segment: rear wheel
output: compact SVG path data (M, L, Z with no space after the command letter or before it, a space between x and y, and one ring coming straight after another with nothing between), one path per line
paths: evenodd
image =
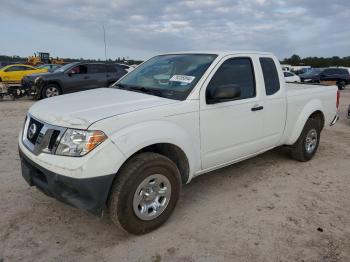
M49 84L45 86L42 91L42 98L47 98L57 96L61 94L62 93L60 87L59 89L58 85L54 84Z
M129 233L138 235L152 231L162 225L170 216L174 209L180 194L181 186L181 179L179 171L176 165L169 159L162 155L154 153L141 153L131 158L122 168L118 174L112 186L108 202L108 209L111 220Z
M292 157L297 160L303 162L310 161L308 160L312 159L316 152L317 151L320 139L321 125L320 120L318 119L309 118L306 123L299 138L295 144L292 147L290 152Z
M338 88L339 90L343 90L345 88L346 84L346 82L345 81L341 81L337 83Z

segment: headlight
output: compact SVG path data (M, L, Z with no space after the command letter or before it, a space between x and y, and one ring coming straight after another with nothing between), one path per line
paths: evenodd
M73 156L82 156L93 150L93 149L106 140L107 136L101 131L77 130L71 129L67 129L60 141L56 151L56 155Z
M36 83L42 79L40 77L36 77L34 81L35 84L38 84Z

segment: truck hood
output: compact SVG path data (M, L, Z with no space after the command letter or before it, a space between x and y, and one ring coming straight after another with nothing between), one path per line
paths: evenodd
M34 104L29 110L29 114L36 118L49 124L58 126L81 129L86 129L93 123L102 119L148 108L162 106L180 102L178 101L141 93L117 89L111 88L101 88L92 90L54 97L42 100Z
M54 77L58 75L59 74L63 74L61 73L52 72L48 71L48 72L37 73L28 75L24 77L25 80L29 80L29 81L33 80L38 77L44 78L51 77L53 78Z

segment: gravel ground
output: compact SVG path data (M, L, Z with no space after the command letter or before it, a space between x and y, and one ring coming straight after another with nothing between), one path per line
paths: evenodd
M341 119L336 126L323 131L318 152L312 162L300 163L290 159L284 150L276 149L238 164L218 170L194 179L191 184L185 186L176 209L169 221L159 229L149 234L141 236L131 236L115 228L108 218L98 218L61 203L44 195L35 188L29 187L21 177L19 157L17 151L17 135L23 123L25 113L33 101L23 99L16 101L0 101L0 257L0 261L173 261L350 261L350 125L345 113L350 102L350 89L341 92Z

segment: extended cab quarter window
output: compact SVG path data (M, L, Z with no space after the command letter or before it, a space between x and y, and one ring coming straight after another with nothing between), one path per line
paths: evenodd
M280 85L278 73L274 60L271 58L264 57L259 59L262 69L264 80L266 95L272 95L279 91L280 87Z
M255 97L256 93L255 88L255 80L253 66L250 58L232 58L225 61L216 72L212 78L206 90L213 93L216 88L224 87L225 88L240 88L240 96L237 98L231 100L245 99ZM224 99L222 102L226 102Z

